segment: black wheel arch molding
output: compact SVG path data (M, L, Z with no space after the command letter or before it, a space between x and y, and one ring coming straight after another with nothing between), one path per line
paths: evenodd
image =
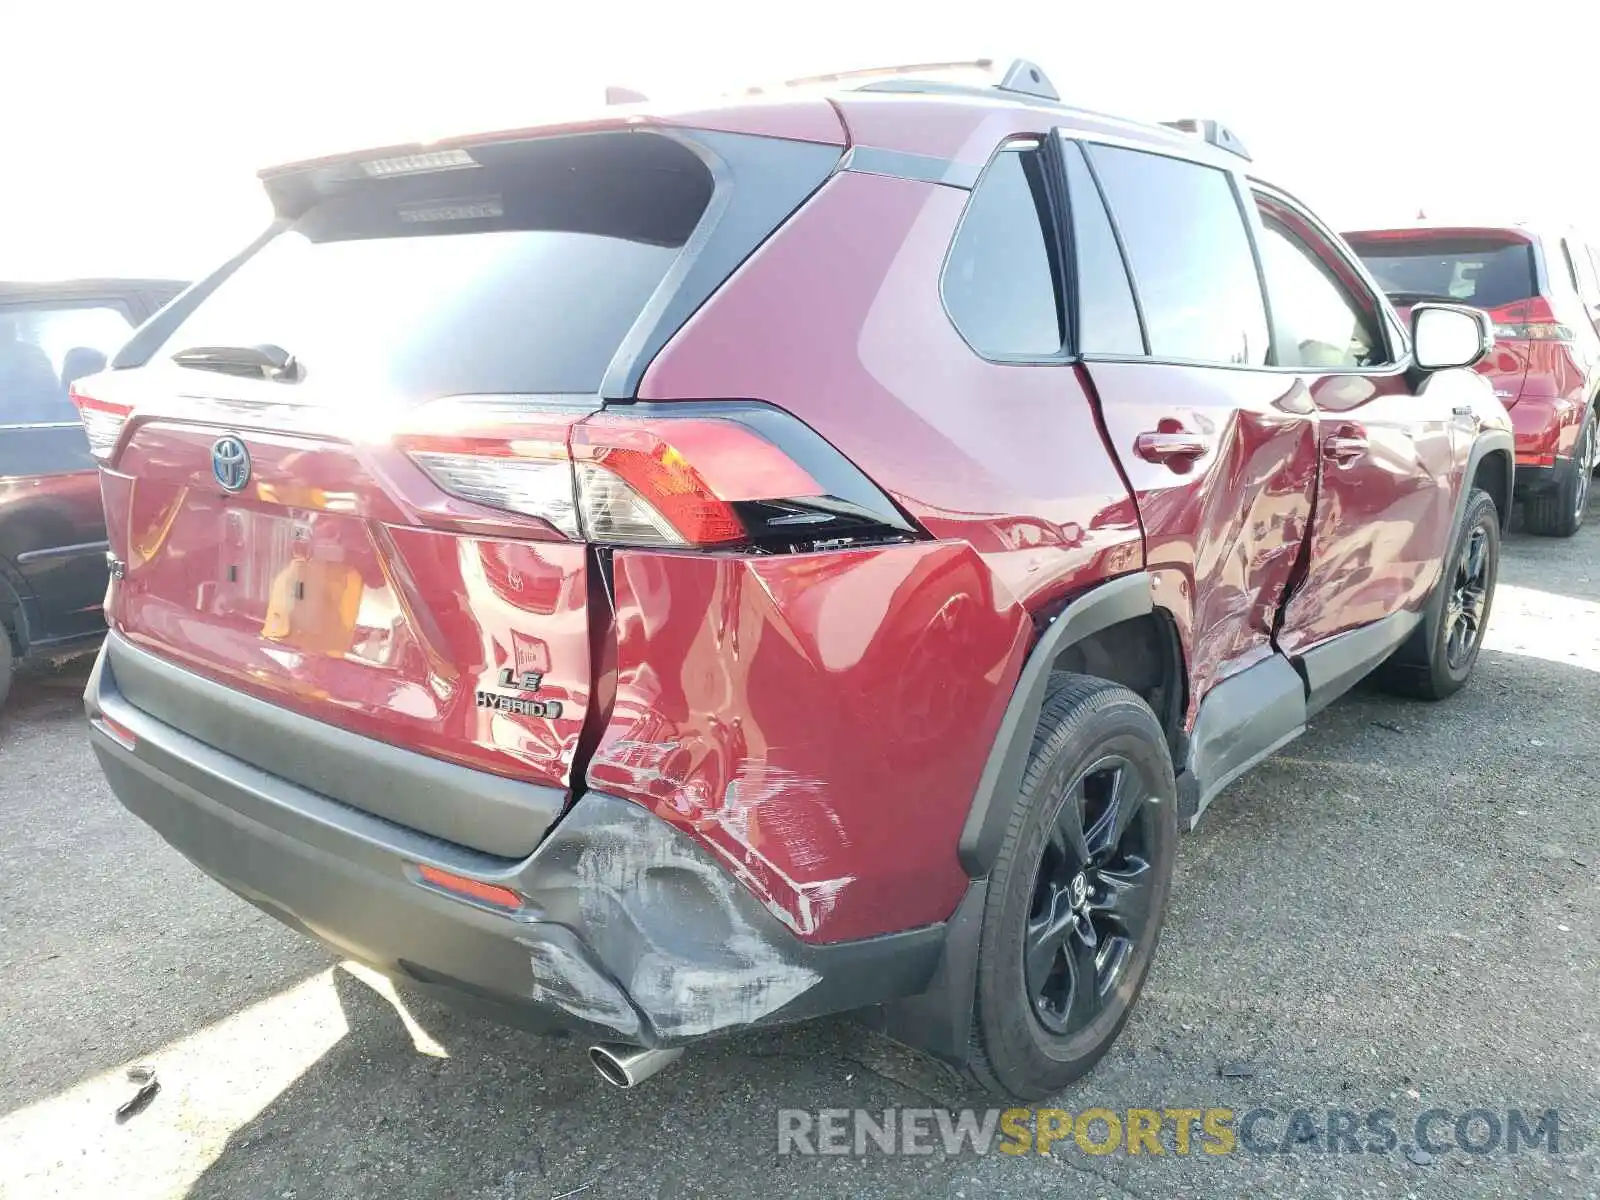
M958 858L973 880L985 878L999 851L1010 812L1010 802L1019 792L1033 738L1047 695L1050 676L1063 652L1074 644L1119 623L1155 613L1150 573L1142 570L1100 584L1066 605L1042 630L1023 667L982 772L958 844Z
M1490 493L1496 504L1502 536L1509 532L1512 518L1512 498L1515 481L1515 455L1514 438L1509 429L1489 428L1479 432L1470 452L1454 504L1448 543L1440 550L1441 574L1462 526L1470 499L1482 466L1500 466L1503 491ZM1429 645L1442 619L1446 597L1444 589L1436 586L1422 615L1422 621L1413 637L1424 639L1419 645Z

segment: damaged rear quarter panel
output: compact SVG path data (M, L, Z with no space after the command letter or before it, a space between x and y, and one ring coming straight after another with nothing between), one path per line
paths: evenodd
M1021 606L1001 593L976 552L963 543L920 543L822 554L735 557L620 551L614 556L618 647L616 697L608 725L587 771L589 785L633 799L697 837L762 901L804 939L823 942L865 937L942 921L952 912L967 884L955 848L978 778L1027 648L1030 624Z

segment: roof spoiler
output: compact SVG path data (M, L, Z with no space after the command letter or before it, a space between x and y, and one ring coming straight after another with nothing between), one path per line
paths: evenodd
M1247 161L1251 161L1251 156L1240 139L1228 128L1216 120L1193 118L1160 122L1164 126L1199 137L1210 145L1237 155Z

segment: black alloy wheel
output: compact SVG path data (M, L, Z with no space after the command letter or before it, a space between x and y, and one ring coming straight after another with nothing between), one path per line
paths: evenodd
M1459 670L1469 663L1483 633L1491 583L1489 572L1489 532L1480 525L1470 530L1455 564L1453 588L1446 605L1445 619L1447 624L1446 659L1451 670Z
M1576 478L1573 516L1576 523L1581 524L1585 516L1590 489L1596 467L1600 464L1600 420L1592 418L1586 422L1579 442L1574 451Z
M1428 700L1442 700L1466 685L1482 648L1490 619L1498 573L1502 526L1501 515L1490 494L1476 488L1467 497L1466 510L1429 602L1429 614L1401 647L1376 671L1376 682L1391 692Z
M984 1089L1019 1100L1038 1100L1058 1093L1092 1068L1112 1045L1136 1004L1155 955L1171 887L1177 837L1177 788L1167 734L1146 700L1120 683L1059 671L1050 677L1019 789L1008 804L1006 832L984 886L965 1074Z
M1070 1035L1088 1026L1099 1015L1138 946L1151 937L1153 876L1150 847L1154 836L1145 808L1154 790L1131 761L1117 754L1100 759L1071 782L1063 796L1037 871L1033 902L1024 937L1025 988L1036 1019L1052 1035Z

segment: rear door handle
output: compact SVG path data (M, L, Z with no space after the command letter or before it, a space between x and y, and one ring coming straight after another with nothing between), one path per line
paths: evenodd
M1349 430L1327 436L1322 443L1323 454L1327 458L1341 464L1347 463L1366 453L1369 447L1369 442L1365 435Z
M1141 433L1135 440L1135 452L1146 461L1175 466L1187 466L1193 460L1203 456L1210 448L1210 440L1202 435L1180 431L1163 431Z

